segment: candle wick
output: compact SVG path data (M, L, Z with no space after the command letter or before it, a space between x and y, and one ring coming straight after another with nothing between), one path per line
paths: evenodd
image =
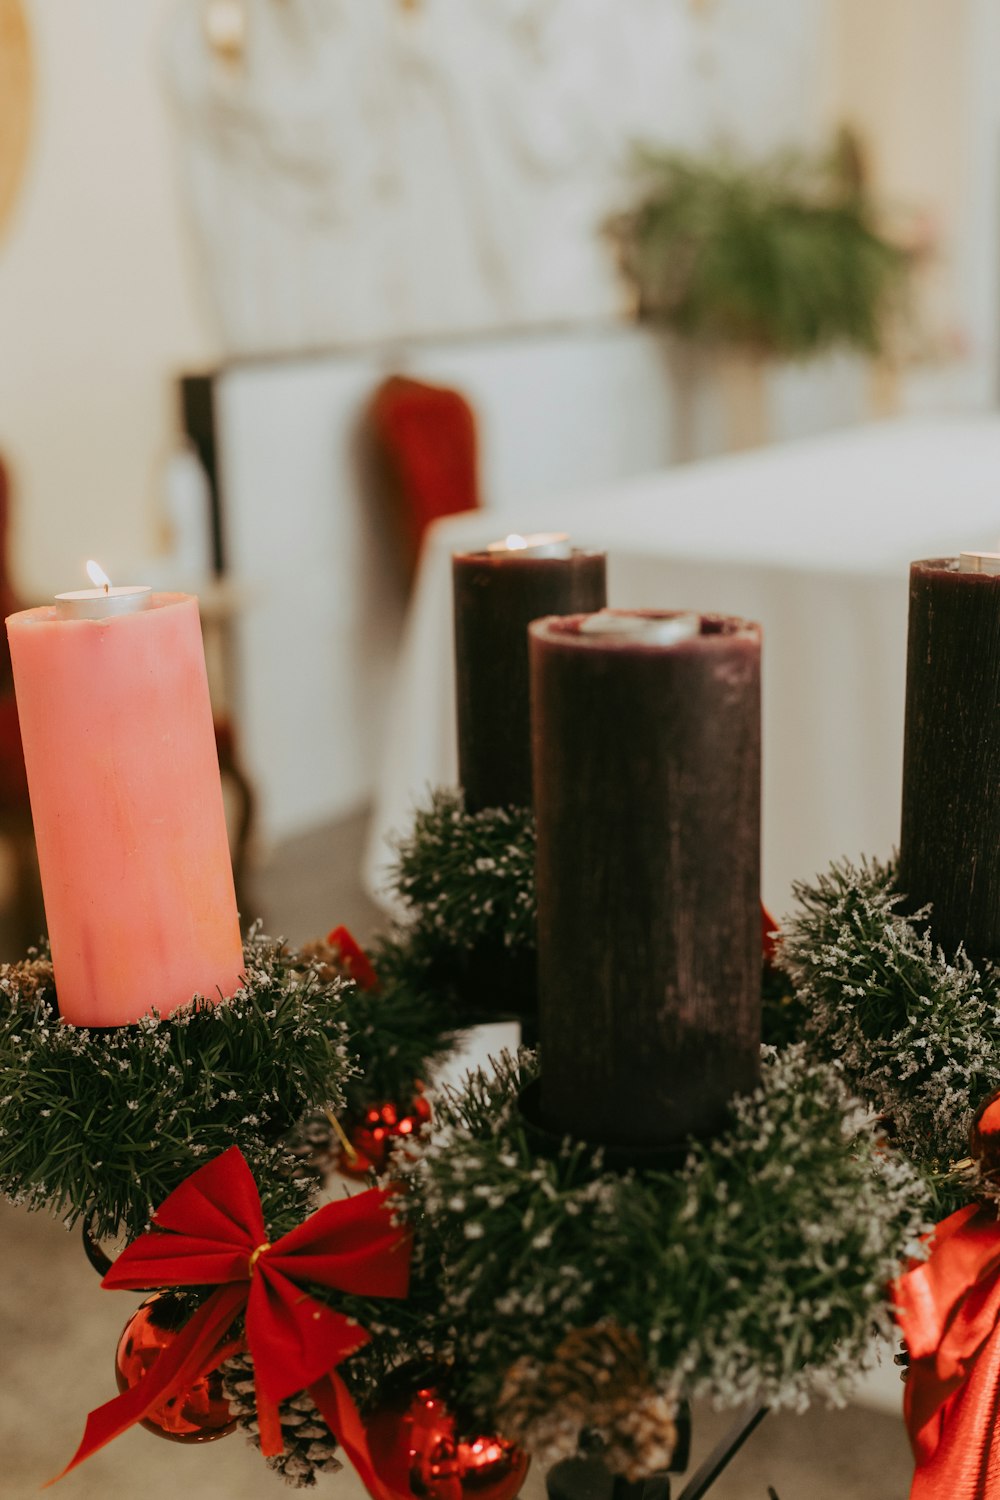
M106 581L103 586L105 595L108 595L109 591L109 582Z

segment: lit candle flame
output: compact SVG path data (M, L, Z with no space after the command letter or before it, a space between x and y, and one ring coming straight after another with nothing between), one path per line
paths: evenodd
M506 547L510 550L518 550L526 548L528 545L527 541L521 534L509 534L505 540Z
M86 566L86 570L95 587L102 587L107 595L111 587L111 580L95 560L88 560Z

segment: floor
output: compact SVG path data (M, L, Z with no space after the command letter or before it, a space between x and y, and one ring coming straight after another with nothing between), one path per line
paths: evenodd
M367 810L335 825L324 827L285 842L274 849L264 865L249 876L248 885L254 915L261 918L266 932L298 944L326 935L334 926L345 925L362 944L384 920L380 909L368 898L358 879L368 828Z
M64 1465L78 1442L87 1410L115 1393L111 1362L117 1337L138 1297L100 1291L75 1234L67 1234L56 1221L0 1203L0 1254L5 1273L0 1306L0 1498L25 1500ZM768 1500L769 1487L780 1500L905 1500L909 1481L909 1455L901 1420L857 1406L840 1412L818 1409L803 1416L770 1415L711 1491L712 1500ZM284 1494L280 1482L238 1435L204 1447L170 1446L139 1429L129 1432L60 1483L57 1494L75 1500L262 1500ZM299 943L343 922L363 941L378 923L380 914L359 888L356 877L365 831L363 816L336 827L323 829L280 847L254 877L253 898L267 930ZM694 1422L694 1461L701 1461L731 1419L698 1409ZM363 1500L355 1477L347 1471L323 1478L314 1494L342 1500ZM526 1500L543 1500L543 1477L533 1471L523 1493Z

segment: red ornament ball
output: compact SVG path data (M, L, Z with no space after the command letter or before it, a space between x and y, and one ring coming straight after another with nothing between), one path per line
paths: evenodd
M511 1441L498 1435L458 1436L456 1418L433 1386L418 1390L407 1404L386 1406L369 1420L373 1443L392 1456L391 1467L396 1473L406 1474L411 1492L422 1500L513 1500L522 1487L530 1465L529 1457Z
M348 1134L351 1150L342 1147L339 1164L341 1170L351 1175L363 1176L372 1170L382 1172L386 1167L391 1149L395 1144L416 1136L431 1119L431 1107L424 1095L422 1085L418 1083L413 1099L407 1110L392 1100L369 1107L358 1121L349 1127Z
M234 1431L237 1424L223 1393L220 1370L217 1365L196 1380L184 1394L170 1400L143 1419L140 1425L167 1440L184 1443L203 1443L223 1437ZM125 1326L117 1345L115 1367L119 1391L123 1393L138 1384L158 1359L162 1351L171 1345L189 1315L188 1310L168 1293L157 1293L142 1303ZM238 1345L231 1342L217 1350L220 1364L237 1350Z
M978 1108L970 1130L970 1152L984 1176L995 1177L1000 1175L1000 1090L987 1098Z

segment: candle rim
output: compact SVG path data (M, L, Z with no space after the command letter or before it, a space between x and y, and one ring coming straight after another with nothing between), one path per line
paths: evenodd
M910 565L910 572L937 573L987 580L998 581L1000 574L984 570L962 567L962 556L1000 557L1000 552L994 553L970 549L965 549L964 553L941 557L935 557L913 560Z
M133 596L147 593L152 595L152 585L110 585L106 587L98 585L85 589L62 591L53 596L57 600L98 599L120 596Z
M103 582L91 572L94 587L61 592L54 596L54 606L57 619L61 621L85 619L99 620L144 612L148 607L153 593L150 585L113 585L97 564L93 564L94 572L103 575Z
M927 576L931 574L952 577L976 577L996 583L1000 578L1000 563L993 568L975 567L963 567L963 559L969 556L981 558L1000 558L1000 552L988 552L968 548L945 558L916 558L910 565L910 575Z
M488 545L482 548L451 553L454 562L461 560L474 560L478 562L487 562L508 561L513 558L526 563L542 564L563 563L578 557L595 557L606 556L606 548L582 546L571 544L567 555L561 556L531 554L531 549L514 548L514 549L490 551Z
M189 593L166 591L157 591L150 594L149 600L144 608L120 614L101 617L60 617L54 603L39 605L15 612L5 617L7 623L14 621L32 627L48 625L92 627L137 620L159 609L192 602L198 607L198 596Z
M568 544L572 547L570 532L565 531L529 532L509 531L505 536L487 544L487 550L516 552L529 551L534 547L556 544ZM517 538L520 545L510 546L511 538Z
M531 622L529 632L536 638L591 650L597 647L617 649L677 650L696 643L723 642L741 638L759 642L763 636L760 624L741 617L703 611L679 609L674 610L609 608L605 610L567 615L550 615ZM664 643L644 638L639 634L605 632L587 633L580 630L581 623L595 614L606 614L645 619L658 623L696 615L699 621L698 633L672 643Z

